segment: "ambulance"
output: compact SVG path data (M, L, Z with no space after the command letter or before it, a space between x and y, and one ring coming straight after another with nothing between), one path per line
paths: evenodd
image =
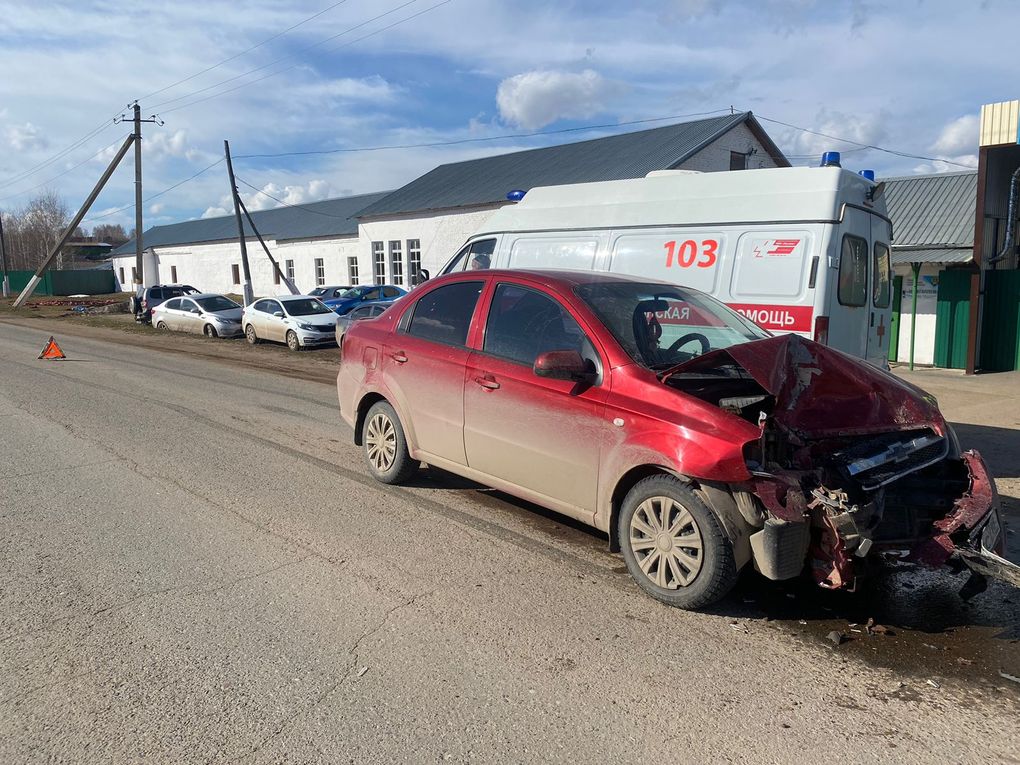
M869 170L855 173L840 167L838 153L828 152L820 167L782 168L710 173L670 170L653 172L644 178L532 188L506 195L518 203L500 208L445 266L442 274L472 268L561 269L604 271L657 279L702 290L773 333L795 333L886 368L892 314L891 227L880 185ZM659 316L661 324L697 325L694 315Z

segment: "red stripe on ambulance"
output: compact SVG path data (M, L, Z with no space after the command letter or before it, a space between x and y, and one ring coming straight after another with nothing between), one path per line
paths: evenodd
M744 304L728 303L729 307L743 315L764 329L775 331L811 333L812 328L813 306L787 306Z

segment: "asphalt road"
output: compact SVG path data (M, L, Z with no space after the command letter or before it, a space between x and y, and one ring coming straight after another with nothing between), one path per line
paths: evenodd
M334 389L325 384L82 337L60 337L69 361L36 361L48 333L0 323L0 762L550 762L862 762L880 758L905 762L1020 762L1020 686L983 666L981 655L958 662L959 672L924 657L901 662L904 646L945 637L912 629L835 648L811 628L842 608L836 600L804 607L807 627L758 603L755 586L744 585L713 614L669 610L639 593L598 534L442 474L424 471L416 487L395 489L374 484L337 413ZM995 613L1020 603L1018 595L993 587L971 623L971 649L1000 662L1018 656L1015 622L996 623ZM949 599L960 582L941 577L915 591L916 598Z

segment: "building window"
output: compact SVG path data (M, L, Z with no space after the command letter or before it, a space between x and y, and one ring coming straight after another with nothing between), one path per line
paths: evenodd
M281 282L281 273L278 264L273 264L273 275L274 285L279 285Z
M745 170L747 167L747 161L748 155L744 153L734 151L730 151L730 170Z
M124 267L120 267L119 270L120 281L122 285L125 283L125 272Z
M390 271L393 284L399 285L403 285L403 263L402 244L400 240L390 240L389 245Z
M316 258L314 261L315 271L315 282L316 286L323 286L325 283L325 276L324 259L320 258Z
M413 285L417 283L418 276L421 266L420 239L411 239L407 241L408 268L409 282Z
M372 242L373 272L374 284L385 284L385 260L384 243L380 241L378 242Z
M176 284L177 282L178 284L177 268L174 264L171 267L171 282Z
M359 267L358 258L355 256L351 256L347 258L348 270L348 285L355 286L359 284Z
M240 284L240 270L238 264L233 264L231 265L233 284L238 285Z
M285 271L287 279L293 281L295 277L295 269L293 260L285 260Z
M131 268L132 278L132 283L136 285L138 281L137 276L137 271L136 267L132 266Z

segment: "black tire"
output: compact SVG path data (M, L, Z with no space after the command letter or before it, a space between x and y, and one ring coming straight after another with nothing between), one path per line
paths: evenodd
M293 330L289 330L286 335L286 343L289 349L294 352L300 351L302 347L296 334Z
M203 328L203 333L206 337L213 338L219 337L216 330L211 324L206 324Z
M375 479L386 484L404 484L418 472L421 463L411 458L402 426L395 411L387 401L378 401L367 412L362 425L362 440L365 457L370 472ZM387 458L387 449L373 454L373 445L389 439L384 434L388 432L385 427L379 427L383 422L388 422L392 428L392 455ZM372 433L373 429L378 432L382 439Z
M253 325L250 324L245 326L245 337L247 342L251 345L257 345L260 341Z
M700 609L719 601L732 589L738 578L732 545L716 515L692 489L674 476L662 474L648 477L638 482L626 495L617 522L618 539L628 571L642 590L663 603L685 609ZM640 510L636 524L657 532L654 536L631 524ZM654 519L657 512L660 519L660 526L655 528ZM684 545L683 541L700 544L700 548ZM668 507L661 499L672 500ZM636 544L644 548L635 551ZM697 563L688 567L687 561Z
M158 321L155 328L160 331L167 331L168 329L167 325L162 321Z

